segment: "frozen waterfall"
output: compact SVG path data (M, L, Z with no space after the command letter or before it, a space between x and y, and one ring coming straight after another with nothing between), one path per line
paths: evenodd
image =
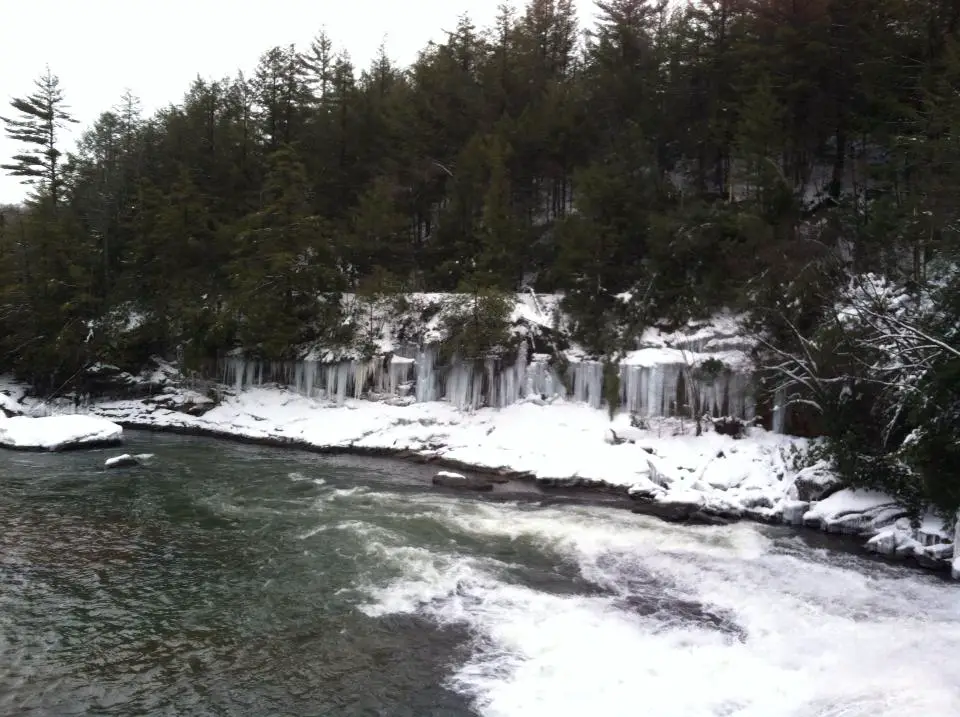
M957 513L957 521L955 527L954 546L954 550L952 568L952 578L956 580L960 580L960 512Z
M462 409L502 407L526 400L568 399L598 408L604 406L603 362L586 360L569 362L562 376L545 355L529 355L525 342L511 365L495 358L473 361L443 359L435 347L412 350L403 355L392 355L327 363L311 360L288 362L259 362L232 355L223 364L223 381L237 390L271 384L286 385L305 395L339 403L347 399L403 397L420 402L446 401ZM745 371L728 370L708 379L696 375L687 364L671 356L658 354L654 359L630 357L619 365L620 409L646 417L703 414L754 419L755 405L751 376Z

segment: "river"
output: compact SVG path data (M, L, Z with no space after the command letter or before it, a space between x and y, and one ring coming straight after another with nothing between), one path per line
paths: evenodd
M954 717L960 713L960 588L931 575L870 559L811 534L751 524L704 528L674 526L612 507L528 493L464 496L432 489L429 468L401 462L325 456L200 439L130 432L125 450L156 454L148 466L104 472L102 460L118 451L59 454L0 453L0 715L334 715L555 717L591 715L669 717Z

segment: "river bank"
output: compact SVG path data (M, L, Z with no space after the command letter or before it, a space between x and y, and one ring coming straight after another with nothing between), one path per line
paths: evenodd
M620 510L621 501L604 494L578 505L565 490L543 499L533 482L500 484L493 493L465 495L430 487L433 464L325 455L218 440L126 430L123 451L155 454L150 462L132 469L104 470L103 461L118 450L65 453L3 453L0 463L0 564L7 579L3 582L5 714L46 714L124 712L254 715L369 714L427 717L575 717L591 710L610 717L628 717L637 711L636 694L660 717L703 715L794 717L798 714L955 715L958 707L960 615L955 586L932 574L870 558L839 536L747 522L692 528Z
M630 498L633 510L675 522L714 523L744 519L806 527L865 539L869 550L894 558L913 560L927 569L951 570L954 534L932 513L916 528L909 526L904 509L882 493L844 489L823 464L807 465L809 441L748 426L742 438L719 434L709 426L698 437L693 422L677 418L648 420L640 427L632 426L626 414L609 418L606 412L568 401L528 401L499 409L459 410L447 403L352 400L339 404L305 397L279 386L226 393L218 404L195 392L171 387L159 396L138 400L94 402L82 410L130 428L174 432L331 453L395 457L488 476L493 480L527 480L546 490L576 490ZM74 407L66 402L45 405L45 411L68 412ZM37 411L23 395L15 396L29 410Z

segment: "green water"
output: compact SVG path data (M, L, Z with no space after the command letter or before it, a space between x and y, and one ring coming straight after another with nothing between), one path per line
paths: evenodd
M354 716L615 717L813 717L960 714L960 599L956 587L919 572L870 561L830 539L813 541L791 530L744 524L720 528L677 527L577 498L541 495L524 486L507 486L490 495L462 495L431 487L432 468L408 463L333 457L201 439L130 432L124 452L156 454L146 467L105 471L102 462L119 450L58 454L0 453L0 715Z
M2 453L0 462L0 714L102 715L291 715L320 714L473 715L464 700L441 686L466 639L461 630L437 628L418 618L369 618L352 608L359 596L351 589L361 573L378 573L360 535L343 530L308 534L324 521L317 502L335 486L388 485L393 489L420 490L423 469L396 463L331 459L205 440L132 434L124 450L156 453L150 467L103 472L104 452L56 455ZM336 506L338 520L350 515L350 500ZM406 530L430 532L431 526L413 524Z

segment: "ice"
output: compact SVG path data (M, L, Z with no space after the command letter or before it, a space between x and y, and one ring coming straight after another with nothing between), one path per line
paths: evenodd
M437 349L429 347L416 351L416 358L381 357L325 363L312 360L266 364L232 356L225 359L224 382L238 391L270 384L287 385L306 396L319 397L342 404L348 398L358 399L371 394L396 396L404 385L415 381L415 395L418 402L446 401L460 409L500 408L527 400L551 400L567 397L564 383L542 356L529 357L525 342L521 347L516 361L508 365L495 358L466 361L453 357L444 365L439 365ZM655 364L650 366L624 363L620 367L620 409L646 417L682 415L692 416L695 408L702 414L717 416L731 415L748 420L755 414L749 375L741 373L729 373L710 381L698 380L691 376L687 366L679 364ZM570 364L573 400L598 409L604 405L603 363L596 361L578 361Z
M63 415L34 418L25 416L17 416L10 418L0 418L0 446L16 449L27 450L60 451L69 449L119 444L122 439L122 429L119 425L100 417L82 415Z
M813 518L829 522L850 513L861 513L879 507L894 504L893 500L887 495L876 491L851 489L843 489L819 502L806 514L804 518Z
M920 554L923 550L923 545L913 537L909 526L896 525L881 530L866 542L867 549L884 555L903 557Z
M952 577L956 580L960 580L960 513L958 513L954 534L953 542L954 548L954 556L952 566Z
M114 468L121 467L138 466L153 458L155 454L138 454L134 455L128 454L124 454L106 459L104 463L104 468Z
M421 327L419 340L400 342L383 306L373 309L374 343L381 354L365 358L349 351L337 353L314 348L300 361L266 362L246 359L241 353L228 356L222 366L223 382L237 391L272 384L288 386L305 395L339 403L371 395L386 397L406 396L412 383L417 402L445 401L461 409L500 408L526 401L546 401L568 397L568 382L573 400L598 409L605 405L602 362L586 359L575 348L565 353L568 375L558 375L548 354L533 354L527 331L519 322L552 330L559 296L518 294L511 318L517 332L517 355L466 360L455 355L441 361L435 341L439 318L455 295L411 294L407 299L412 306L434 307L435 316ZM737 337L736 317L721 313L706 323L686 326L681 332L665 333L652 329L645 332L638 349L623 356L618 363L620 409L644 417L704 414L752 419L755 413L751 374L745 351L748 345ZM710 359L721 362L722 372L712 377L699 375L698 368ZM347 298L348 308L360 300Z

